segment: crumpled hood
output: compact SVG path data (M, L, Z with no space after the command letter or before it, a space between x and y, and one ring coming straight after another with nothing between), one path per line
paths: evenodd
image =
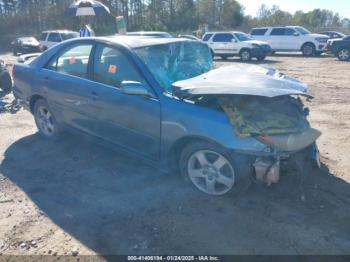
M185 80L177 81L173 85L176 95L183 97L197 95L250 95L268 97L273 97L285 95L306 95L307 89L307 85L293 78L284 75L275 69L265 68L260 66L239 64L230 66L222 67L210 71L196 77Z

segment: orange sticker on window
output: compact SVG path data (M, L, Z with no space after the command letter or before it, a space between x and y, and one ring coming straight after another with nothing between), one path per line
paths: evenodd
M69 60L70 65L71 64L75 64L75 60L76 62L75 57L71 57Z
M109 66L108 71L109 73L114 74L117 72L117 66L112 64L110 65Z

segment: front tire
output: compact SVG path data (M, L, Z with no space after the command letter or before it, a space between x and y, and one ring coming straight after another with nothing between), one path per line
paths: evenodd
M181 173L189 180L190 180L195 187L206 194L218 196L223 195L229 192L237 193L241 192L243 188L247 188L247 185L250 185L251 180L247 174L243 175L237 168L231 154L225 149L212 143L202 142L196 142L185 147L181 153L179 165Z
M302 46L302 51L303 55L309 57L315 55L315 50L316 50L315 46L311 43L307 43Z
M350 60L350 50L346 48L344 48L340 49L337 53L337 58L341 61L346 61Z
M258 61L262 61L265 60L266 56L258 56L257 59Z
M37 100L34 106L34 116L35 122L39 132L39 134L45 138L53 140L58 138L59 133L59 129L56 121L49 107L47 102L43 99L38 99L40 100Z
M240 58L242 62L246 62L250 61L252 57L251 56L251 52L247 49L245 49L241 51L240 54Z

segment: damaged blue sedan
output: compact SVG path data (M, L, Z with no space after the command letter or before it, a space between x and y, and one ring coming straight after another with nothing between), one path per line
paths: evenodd
M307 87L302 83L275 70L256 66L239 64L215 69L209 48L201 42L175 38L139 38L124 36L75 39L54 46L29 64L15 64L14 69L14 95L33 115L40 134L47 139L57 138L62 130L75 130L148 160L165 170L175 170L189 179L197 189L211 195L222 195L228 192L238 192L253 176L269 185L278 182L280 175L280 162L304 152L314 158L317 154L316 139L320 136L320 132L312 128L307 120L308 109L304 107L301 97L307 97Z

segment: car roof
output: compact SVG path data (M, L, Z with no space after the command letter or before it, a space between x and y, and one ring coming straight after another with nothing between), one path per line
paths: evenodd
M136 37L131 37L123 35L113 35L115 36L101 37L95 37L91 39L102 40L112 43L113 43L125 45L133 49L134 48L138 48L148 46L167 44L181 42L192 42L192 41L188 39L178 38L150 38Z
M135 32L129 32L126 34L131 35L135 34L139 35L138 34L142 35L155 34L169 34L168 32L154 31L139 31Z
M294 26L273 26L259 27L252 28L252 30L255 29L264 29L279 28L291 28L300 27L302 26L297 26L298 25Z
M41 32L43 33L77 33L79 32L68 30L48 30L46 31Z
M204 33L206 34L210 34L223 33L242 33L246 34L244 32L238 31L211 31L209 32Z

